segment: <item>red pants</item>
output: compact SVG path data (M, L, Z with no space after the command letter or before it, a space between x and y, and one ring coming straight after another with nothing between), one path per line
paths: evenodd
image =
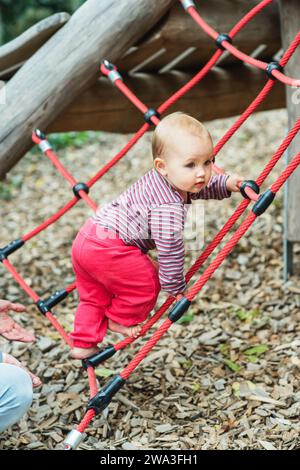
M143 322L154 307L160 290L158 272L147 255L143 253L138 247L127 245L113 233L104 228L94 224L89 218L74 240L72 251L72 258L78 292L80 301L75 316L74 331L71 335L75 347L90 348L102 341L107 329L108 319L125 326L131 326Z

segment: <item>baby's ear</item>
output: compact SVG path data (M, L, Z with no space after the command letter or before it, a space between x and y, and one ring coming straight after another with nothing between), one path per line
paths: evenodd
M155 157L153 164L154 162L154 168L160 173L164 176L166 175L166 161L161 158L157 157L156 159Z

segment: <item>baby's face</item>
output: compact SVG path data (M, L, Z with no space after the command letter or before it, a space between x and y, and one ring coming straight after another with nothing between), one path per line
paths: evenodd
M164 147L163 156L165 163L165 174L162 173L167 179L181 194L185 192L197 193L207 185L211 177L213 154L213 145L209 134L196 135L192 134L185 130L177 130L168 141Z

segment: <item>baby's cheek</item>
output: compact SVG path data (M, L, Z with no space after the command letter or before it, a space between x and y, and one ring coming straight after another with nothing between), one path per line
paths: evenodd
M210 168L206 174L205 181L206 185L208 184L212 174L212 172Z

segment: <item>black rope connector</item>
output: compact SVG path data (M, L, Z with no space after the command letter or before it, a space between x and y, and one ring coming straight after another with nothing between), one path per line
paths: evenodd
M109 345L90 357L83 360L82 361L82 366L86 371L88 367L92 367L94 368L100 364L101 363L113 356L116 352L115 348L111 345Z
M257 216L259 216L264 213L266 209L270 206L275 197L276 193L274 193L269 189L268 189L262 194L261 194L258 200L254 205L252 209L252 212Z
M39 139L44 140L46 139L46 135L39 129L34 129L34 132Z
M40 312L44 315L46 315L49 311L49 309L46 304L41 298L40 300L36 302L36 304Z
M273 70L278 70L279 72L283 72L284 69L283 68L279 63L280 62L273 61L268 64L266 69L266 73L269 79L271 79L275 80L277 78L273 76L272 73Z
M125 380L119 375L117 375L104 387L102 391L100 391L89 401L87 410L93 409L97 415L100 413L108 406L116 392L125 384Z
M216 38L215 42L218 48L224 50L225 50L225 48L222 44L223 41L225 40L230 43L232 44L232 39L228 34L224 33L222 33Z
M78 198L81 198L79 191L83 190L87 195L89 192L89 188L85 183L79 182L75 185L74 184L73 191L74 195Z
M36 304L41 313L45 315L46 313L52 311L50 310L69 295L69 292L64 289L57 291L45 300L40 299Z
M250 199L246 192L245 191L246 188L250 188L257 194L259 194L260 190L260 188L254 180L245 180L240 187L240 191L244 198L246 199Z
M57 291L44 301L44 303L49 309L49 310L55 306L60 302L66 298L69 294L69 292L64 289Z
M11 254L23 246L25 242L21 239L16 239L4 247L0 249L0 261L2 262Z
M113 64L106 59L105 59L101 61L101 65L102 63L106 69L112 71L116 68L115 67L114 64Z
M178 301L173 308L169 314L168 317L172 322L175 322L180 319L183 315L188 309L191 303L192 302L185 297L184 297Z
M159 112L154 108L149 108L144 115L144 121L151 125L153 122L151 120L152 117L155 116L159 119L161 119L161 116Z

